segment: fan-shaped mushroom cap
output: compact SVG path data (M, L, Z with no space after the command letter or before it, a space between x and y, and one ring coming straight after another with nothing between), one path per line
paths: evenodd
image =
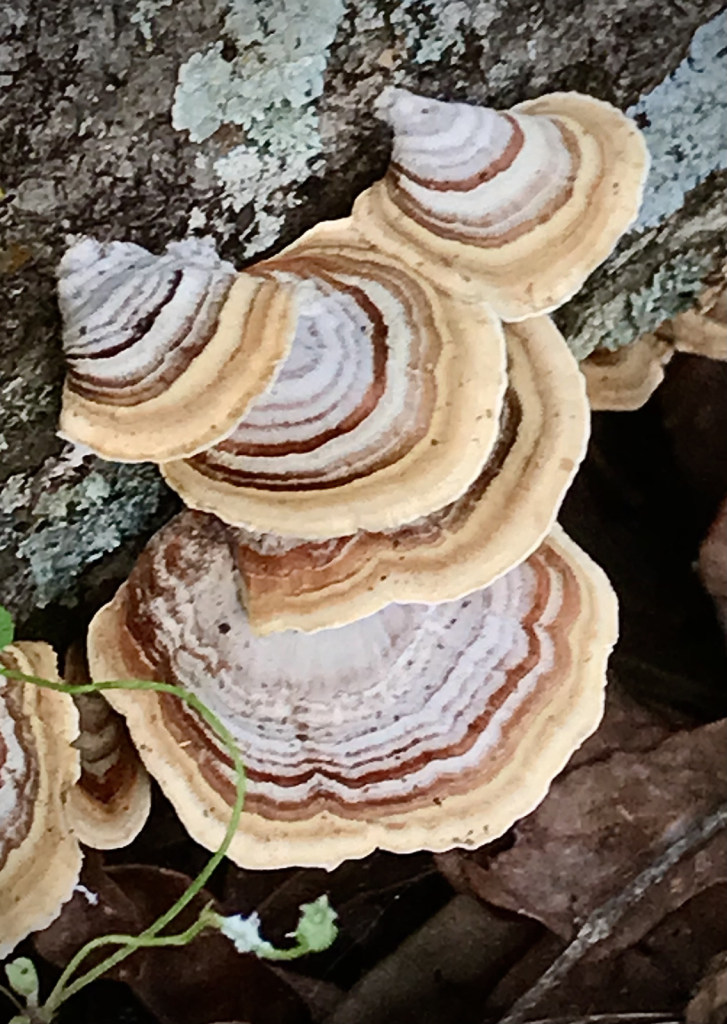
M342 221L316 227L285 254L257 267L258 272L290 274L309 286L309 299L301 303L293 346L272 387L253 404L228 439L187 460L164 464L164 477L189 506L217 514L226 521L255 530L308 538L329 538L362 529L388 529L427 514L460 496L477 476L495 445L506 382L506 358L502 327L486 307L462 303L438 292L421 276L374 249Z
M727 360L727 285L724 282L711 286L703 292L694 308L676 316L659 330L666 336L671 338L676 349L683 352L721 360Z
M613 351L598 348L580 364L585 378L589 402L593 410L631 411L642 407L664 379L664 368L671 358L674 351L672 344L657 334L644 334L634 342Z
M150 807L150 787L149 778L130 739L124 720L110 705L101 693L77 694L74 699L80 718L80 734L75 744L80 753L81 776L68 797L68 819L77 838L86 845L98 849L116 849L127 845L138 835L146 821ZM72 646L66 655L64 673L67 683L82 684L90 681L81 647Z
M162 256L155 256L135 244L116 242L102 244L87 237L67 251L59 267L59 301L64 322L64 349L68 367L60 423L62 435L87 445L103 457L119 461L159 461L188 455L216 442L232 430L254 397L268 385L291 343L295 295L281 283L246 272L237 276L232 265L219 259L210 241L192 239L169 245Z
M504 328L509 358L509 385L497 444L475 483L458 500L429 516L386 533L363 533L317 542L288 539L230 528L230 539L242 581L244 600L252 627L261 633L290 628L313 630L342 625L376 611L391 601L435 603L460 597L489 584L530 554L551 528L564 495L586 450L589 416L582 374L560 333L545 316Z
M488 302L505 321L516 321L555 309L578 290L589 273L609 255L618 240L637 217L648 163L646 146L635 124L610 104L575 93L556 93L523 103L506 112L419 97L401 88L385 91L378 106L395 131L392 163L385 177L361 195L354 206L354 224L378 246L405 260L451 293Z
M80 874L82 856L79 845L68 826L64 804L79 775L79 754L72 744L78 734L78 716L70 695L0 677L0 959L9 954L20 941L33 931L46 927L59 914L62 904L70 898ZM12 644L0 651L0 661L7 669L58 681L56 656L47 644L37 642Z
M181 684L199 695L235 736L248 772L247 804L229 856L243 866L334 865L379 847L400 852L477 845L500 834L542 799L551 780L600 719L607 657L616 636L616 600L604 574L559 530L529 559L487 588L458 601L431 606L393 604L349 626L310 634L290 631L260 638L253 635L240 601L224 525L209 517L200 517L181 539L173 525L157 534L112 602L96 615L89 632L89 664L94 678L122 676L150 677ZM228 757L198 717L171 695L109 692L110 699L124 715L142 756L195 840L212 849L220 842L234 795Z

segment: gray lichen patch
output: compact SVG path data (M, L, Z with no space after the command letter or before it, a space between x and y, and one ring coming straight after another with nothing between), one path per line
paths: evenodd
M644 202L635 228L639 230L658 224L682 207L686 195L713 172L727 167L727 88L727 12L723 12L696 31L687 57L677 69L627 111L643 128L652 161Z
M685 206L660 226L644 233L633 232L623 240L611 260L593 274L575 300L556 312L555 319L578 358L583 358L597 347L615 349L634 340L642 333L653 330L664 320L690 307L702 289L704 279L721 264L727 252L727 174L719 171L691 193Z
M130 17L131 23L137 25L147 45L147 49L151 49L153 41L153 21L163 8L172 6L173 0L138 0L135 8Z
M0 494L0 602L9 605L17 615L27 614L33 608L42 608L55 600L72 606L78 599L77 583L80 575L103 555L119 548L124 542L160 525L174 504L155 467L150 465L135 466L104 463L92 456L78 457L69 444L62 456L47 461L43 469L34 476L17 474L7 480ZM17 566L25 566L25 572L18 573Z
M223 27L224 37L206 50L193 53L180 68L172 113L173 127L187 131L192 142L203 142L224 125L236 125L244 130L244 142L212 161L212 169L223 187L222 207L238 211L253 203L256 212L255 225L246 250L248 256L274 246L283 225L286 211L297 201L296 186L321 165L316 160L322 150L314 101L322 94L328 53L344 11L343 0L322 0L290 6L281 0L227 0L227 14ZM229 57L224 48L230 44L235 52Z
M710 255L685 254L660 265L646 285L632 291L623 291L589 312L576 335L570 335L568 341L578 358L583 358L597 347L614 350L630 343L646 332L652 331L665 320L691 307L702 290L704 279L714 267L715 259Z

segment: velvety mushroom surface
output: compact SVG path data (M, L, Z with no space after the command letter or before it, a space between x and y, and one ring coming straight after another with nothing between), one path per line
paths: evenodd
M459 302L438 291L416 272L379 252L342 221L316 227L282 256L257 266L256 272L290 276L306 286L289 355L269 390L256 399L228 439L189 459L164 464L163 475L189 506L217 514L225 521L255 530L315 539L330 538L360 529L386 530L430 513L459 497L477 477L495 445L506 384L506 355L502 327L486 307Z
M183 685L199 695L235 735L248 771L248 803L229 855L243 866L334 865L379 847L400 852L478 845L500 834L541 800L551 780L600 719L607 657L616 636L616 601L605 575L558 529L529 559L487 588L458 601L435 605L393 604L351 625L312 634L288 631L265 637L254 636L239 598L239 581L224 524L201 514L163 528L146 548L126 584L91 623L88 660L93 678L150 677ZM109 691L110 701L123 713L142 756L195 839L210 849L219 844L234 795L228 758L202 722L173 696Z
M64 805L79 775L79 753L72 745L78 734L78 715L70 695L0 677L0 960L31 932L45 927L59 914L62 904L70 898L80 873L82 856L78 842L69 829ZM0 661L6 668L51 680L58 680L56 656L47 644L37 642L12 644L0 651Z
M585 452L590 422L582 375L563 338L549 319L544 317L505 327L509 387L500 420L498 442L479 476L461 498L433 514L389 532L364 532L323 541L305 541L231 529L229 534L241 578L244 600L252 627L261 633L290 628L313 630L341 625L377 611L390 601L433 603L457 598L485 586L528 556L551 528L564 495Z
M392 163L385 177L361 195L354 206L354 223L378 246L414 266L450 292L490 304L504 320L515 321L555 309L577 291L589 273L609 255L618 240L636 218L649 163L644 140L633 122L609 104L577 93L556 93L522 103L506 113L462 103L447 103L415 95L403 89L389 89L379 98L379 111L394 130Z
M191 454L227 436L256 395L268 385L290 345L295 314L295 292L278 281L248 273L237 275L232 265L219 259L210 240L191 240L170 244L164 254L156 257L139 246L121 242L100 243L87 237L69 248L58 268L58 295L64 325L63 342L68 369L60 421L62 435L85 444L105 458L121 461L160 461Z
M80 733L75 745L80 754L81 777L68 795L68 820L77 838L87 846L97 849L115 849L128 845L140 832L149 814L151 799L149 777L129 736L123 717L115 712L101 692L74 695L79 717ZM74 645L66 654L64 672L66 683L83 684L90 682L82 649Z

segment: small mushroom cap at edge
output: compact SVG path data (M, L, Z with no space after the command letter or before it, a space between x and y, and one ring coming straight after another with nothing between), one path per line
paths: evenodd
M49 925L59 915L62 905L70 899L81 872L82 852L67 820L65 802L79 775L79 754L72 744L78 735L78 715L70 695L0 676L0 959L10 954L17 944L29 934ZM6 668L53 681L59 681L55 652L46 644L39 642L16 642L0 651L0 660Z
M597 349L579 364L585 378L589 402L593 411L632 411L642 407L664 379L664 369L672 357L674 350L673 345L657 334L648 333L643 335L634 342L615 350Z
M139 833L147 820L151 803L150 780L130 738L123 718L112 708L102 693L78 694L73 698L79 713L80 734L75 744L80 753L81 774L78 782L69 793L67 809L69 822L78 840L93 849L117 849L128 845ZM81 646L74 644L65 654L64 676L67 683L81 684L91 681Z

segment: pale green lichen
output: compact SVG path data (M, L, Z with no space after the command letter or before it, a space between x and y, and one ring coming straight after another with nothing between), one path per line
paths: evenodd
M403 35L408 56L417 63L422 64L440 61L446 52L451 59L459 57L464 51L464 28L471 23L473 12L471 5L461 0L433 0L429 3L422 3L418 0L403 0L392 9L390 18L392 26Z
M22 475L13 476L5 483L0 500L0 545L8 550L16 542L18 556L28 561L35 592L33 605L41 608L58 599L67 604L75 603L74 584L81 573L101 556L116 549L126 540L155 525L161 502L168 492L155 467L148 465L134 466L101 463L77 481L57 484L50 478L34 499L33 481ZM27 534L18 545L14 512L31 521Z
M173 0L138 0L135 10L131 14L130 19L131 23L137 26L146 43L147 49L150 49L152 45L152 24L154 19L162 9L172 6Z
M727 167L727 135L724 130L727 119L727 45L727 12L723 12L697 30L693 38L688 56L677 69L626 112L646 122L643 129L652 160L644 201L636 226L637 230L658 224L681 207L687 193L716 170Z
M652 276L646 285L632 292L623 292L603 304L596 305L576 332L568 337L568 343L577 358L584 358L597 347L615 350L633 341L642 334L653 330L664 321L692 306L696 298L703 288L703 280L713 267L712 256L687 254L678 256L662 265Z
M320 146L317 116L311 108L296 113L280 111L277 120L277 129L265 148L255 148L245 145L238 146L214 162L214 172L224 186L223 206L239 211L251 202L257 211L255 240L248 246L248 253L260 252L274 244L278 237L285 212L297 203L295 186L306 179L315 168ZM289 127L288 131L279 130L286 120Z
M256 232L247 249L250 254L265 249L275 241L283 222L284 210L294 203L293 187L309 176L322 147L314 103L322 92L329 51L345 8L342 0L304 0L292 8L282 0L228 0L224 33L237 47L237 55L230 60L224 59L222 39L203 52L193 54L180 69L172 113L174 128L188 131L191 141L203 142L224 124L236 124L245 130L245 143L214 162L213 170L224 186L223 204L238 210L252 202L256 209Z

